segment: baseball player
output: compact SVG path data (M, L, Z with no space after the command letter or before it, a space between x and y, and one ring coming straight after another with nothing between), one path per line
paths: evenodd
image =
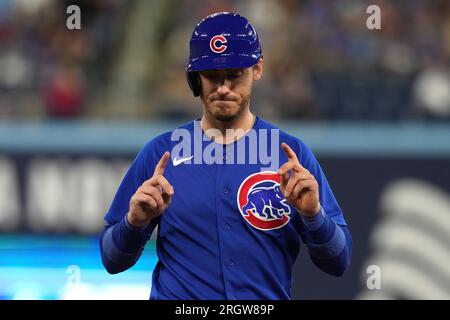
M253 114L249 108L253 82L261 78L263 67L262 51L257 33L247 19L235 13L221 12L206 17L195 28L190 41L190 56L186 69L187 81L195 96L200 96L203 109L202 117L153 139L140 151L122 181L105 218L107 223L100 239L102 262L109 273L122 272L135 264L152 233L157 226L157 249L158 261L153 273L150 299L291 299L292 268L300 249L300 241L305 242L314 265L331 275L341 276L349 266L351 256L352 239L342 212L320 166L312 152L303 142ZM271 168L266 157L260 156L263 144L270 151ZM181 136L185 147L180 149Z

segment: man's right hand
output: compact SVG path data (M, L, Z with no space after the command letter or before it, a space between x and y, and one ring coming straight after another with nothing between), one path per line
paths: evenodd
M172 197L174 193L174 189L163 175L165 168L170 157L170 153L166 151L161 158L156 167L153 176L142 184L137 190L130 200L130 208L127 217L128 221L132 226L139 227L145 226L147 224L154 218L162 214L169 205Z

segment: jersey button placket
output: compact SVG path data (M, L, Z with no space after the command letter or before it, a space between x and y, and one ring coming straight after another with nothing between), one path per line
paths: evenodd
M226 205L224 205L231 193L229 186L224 180L224 175L225 165L217 165L216 177L217 207L217 221L219 229L218 238L221 258L221 262L223 273L225 289L226 298L231 300L235 293L233 286L232 275L230 267L230 260L232 256L231 249L229 245L230 239L229 231L227 229L228 224L227 219L228 210Z

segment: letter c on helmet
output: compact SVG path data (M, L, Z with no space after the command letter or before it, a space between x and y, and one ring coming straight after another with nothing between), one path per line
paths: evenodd
M210 41L210 47L213 52L217 53L221 53L226 50L227 46L228 45L224 45L228 42L224 36L220 35L215 35L217 36L213 36ZM219 45L216 44L221 44Z

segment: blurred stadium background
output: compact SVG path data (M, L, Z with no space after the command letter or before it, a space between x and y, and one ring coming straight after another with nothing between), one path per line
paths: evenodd
M97 238L103 227L103 217L125 170L141 146L155 135L184 123L200 114L200 104L191 94L185 82L184 68L188 54L188 41L195 23L208 14L219 11L236 11L250 19L260 33L266 65L263 78L256 84L251 106L256 113L304 140L316 153L344 211L354 237L354 250L351 268L343 278L335 279L314 269L303 249L295 266L293 293L295 299L450 299L450 63L450 2L442 0L357 1L297 0L200 1L196 0L103 0L69 1L43 0L0 0L0 299L147 299L150 291L151 272L156 262L155 243L151 240L136 266L121 275L108 275L101 265ZM81 7L81 30L68 30L66 8L73 3ZM366 9L372 3L381 7L381 30L368 30ZM381 271L381 288L368 289L373 264Z

